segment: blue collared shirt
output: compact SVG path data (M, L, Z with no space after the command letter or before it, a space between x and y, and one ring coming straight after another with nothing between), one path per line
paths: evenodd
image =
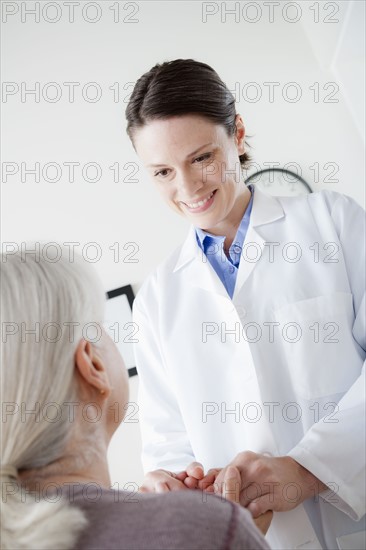
M251 192L251 197L232 244L229 250L229 257L226 256L223 245L226 237L213 235L199 228L196 228L196 236L198 244L222 282L231 298L233 297L240 260L243 245L249 224L252 207L254 190L253 186L248 186Z

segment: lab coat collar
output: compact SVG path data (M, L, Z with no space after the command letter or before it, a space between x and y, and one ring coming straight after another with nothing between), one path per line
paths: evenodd
M272 196L262 191L257 187L255 187L253 200L253 204L248 231L252 228L279 220L285 216L282 206L278 198ZM187 238L183 244L177 261L173 270L175 272L182 268L185 265L195 259L198 259L200 262L205 261L204 254L197 244L195 227L191 225Z
M250 225L253 227L273 222L284 217L285 215L283 208L278 198L263 192L259 187L255 187L253 202L253 206L250 221Z

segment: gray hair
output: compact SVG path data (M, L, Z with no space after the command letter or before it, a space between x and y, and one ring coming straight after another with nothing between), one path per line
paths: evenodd
M1 420L2 434L0 446L1 459L0 480L2 492L1 513L1 548L7 549L50 548L72 548L80 532L88 522L80 509L71 506L66 499L51 502L30 497L28 492L26 503L22 497L19 480L15 479L17 470L41 468L61 457L72 432L66 406L77 399L77 386L74 374L74 357L77 345L82 337L95 343L97 327L103 322L105 301L105 294L94 271L80 256L68 257L69 251L62 248L62 256L56 261L51 261L40 254L18 252L10 255L0 254L1 291ZM41 412L51 403L63 412L56 421L52 421Z

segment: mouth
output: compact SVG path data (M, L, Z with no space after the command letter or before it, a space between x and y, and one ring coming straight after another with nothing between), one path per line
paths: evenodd
M190 212L199 213L207 210L212 205L214 201L214 197L217 191L217 189L216 189L208 195L199 200L200 201L189 203L183 203L187 208Z

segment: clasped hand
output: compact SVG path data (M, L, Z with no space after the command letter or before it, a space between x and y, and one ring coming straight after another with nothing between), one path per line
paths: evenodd
M216 468L209 470L205 475L202 465L196 462L191 463L184 471L176 473L161 469L148 473L140 489L141 492L164 492L180 490L197 489L221 495L229 500L240 504L249 510L258 526L264 534L268 530L274 511L287 511L294 508L306 499L325 490L327 486L292 458L287 456L281 457L270 457L249 451L238 454L230 464L223 468Z

